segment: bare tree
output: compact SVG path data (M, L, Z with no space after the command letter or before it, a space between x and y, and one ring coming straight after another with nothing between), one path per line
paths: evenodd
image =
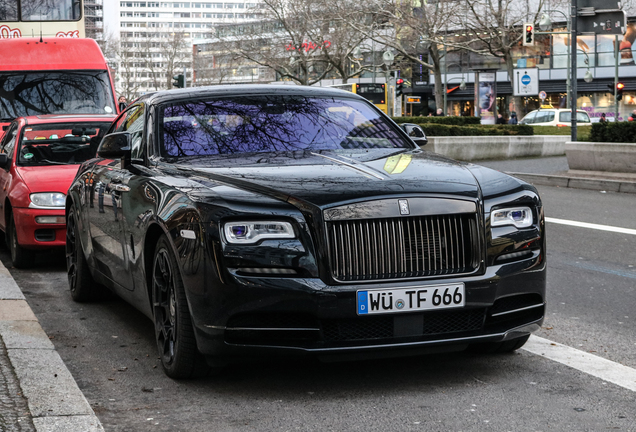
M163 71L165 74L165 88L172 88L172 79L175 74L182 73L184 69L191 65L191 46L188 37L184 31L176 31L169 34L165 33L161 33L162 38L159 43L159 48L161 55L163 67Z
M140 88L140 82L136 80L138 59L135 58L135 54L138 50L137 45L131 34L127 32L122 32L120 37L117 57L118 63L117 74L119 78L119 94L124 96L127 100L131 100L139 94Z
M467 35L463 40L458 40L454 45L477 53L486 54L503 60L511 83L515 67L513 54L520 50L523 31L523 22L537 23L544 7L544 0L536 0L531 11L519 7L519 2L514 0L465 0L466 12L458 15L457 25L461 27ZM519 106L518 99L513 105Z
M263 0L260 4L259 9L261 20L257 22L230 25L217 28L218 47L215 51L223 57L233 52L247 67L264 67L274 70L279 79L288 80L307 85L313 84L327 77L339 77L345 80L360 73L360 63L352 60L351 52L363 41L363 36L348 26L342 26L338 19L342 11L336 0L308 0L297 2L290 2L286 0Z
M205 51L203 52L194 53L194 73L196 73L194 84L198 86L213 85L236 82L237 76L241 80L240 72L249 68L255 68L259 65L250 64L239 57L232 50L228 49L229 45L216 43L214 44L205 44L197 46L197 48L204 47ZM255 79L258 80L258 74Z
M437 106L442 106L443 98L442 61L446 53L447 41L445 37L447 30L453 28L453 17L459 13L461 7L459 2L441 0L437 1L409 0L398 2L391 0L373 0L358 7L354 14L366 11L367 19L363 21L352 19L348 16L343 16L343 21L367 38L395 51L404 59L422 66L434 74L435 82L435 99ZM428 54L426 58L419 55L424 52Z

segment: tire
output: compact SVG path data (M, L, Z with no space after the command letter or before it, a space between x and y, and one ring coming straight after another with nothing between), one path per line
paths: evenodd
M22 269L31 267L33 264L35 256L35 252L30 250L24 249L18 242L17 231L12 213L9 222L9 226L7 238L7 242L14 268Z
M66 257L67 275L69 283L69 287L72 299L77 302L87 302L96 300L102 291L101 286L96 283L91 274L80 242L77 212L73 204L68 211L66 229Z
M470 352L483 354L494 354L509 353L517 350L523 347L528 340L530 335L502 342L475 344L470 346L469 349Z
M206 376L210 371L204 357L198 351L190 313L181 276L177 262L167 237L163 234L158 241L153 260L152 277L151 284L156 341L163 368L167 376L174 379L185 379Z

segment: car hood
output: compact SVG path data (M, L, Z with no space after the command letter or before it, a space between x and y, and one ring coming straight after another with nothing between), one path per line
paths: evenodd
M45 192L61 192L66 194L78 170L79 165L58 165L48 166L26 167L18 167L18 171L28 188L32 193Z
M324 208L332 204L374 197L421 194L455 195L470 199L477 199L480 193L477 181L465 164L425 151L371 150L367 152L296 152L281 154L261 154L251 157L231 158L215 159L212 163L220 166L188 166L186 170L191 172L191 178L204 184L206 179L212 180L210 186L220 183L298 205L305 203Z

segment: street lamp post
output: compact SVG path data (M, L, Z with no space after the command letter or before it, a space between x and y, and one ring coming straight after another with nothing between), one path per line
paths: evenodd
M390 116L394 115L393 114L393 107L390 103L393 99L390 89L389 82L390 68L394 60L394 56L391 50L387 49L383 54L383 62L386 67L385 76L385 83L386 103L388 108L386 113Z

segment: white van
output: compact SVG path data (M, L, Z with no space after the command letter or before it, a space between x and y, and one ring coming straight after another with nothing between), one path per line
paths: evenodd
M562 109L546 108L544 109L534 110L527 114L519 123L520 124L543 126L559 126L557 127L571 126L571 109ZM589 115L584 110L577 110L577 126L591 125L591 121Z

